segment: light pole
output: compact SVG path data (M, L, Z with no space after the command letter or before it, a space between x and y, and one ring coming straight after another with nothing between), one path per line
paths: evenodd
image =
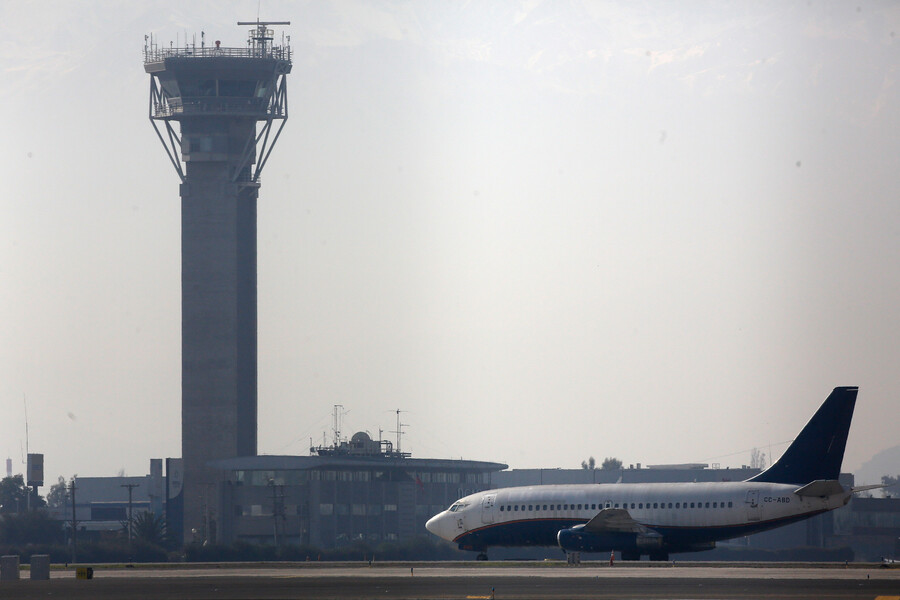
M130 483L132 484L121 484L120 488L121 487L128 489L128 520L127 531L129 547L131 546L132 536L132 493L134 488L139 487L139 484Z
M73 564L77 562L77 535L76 512L76 506L75 493L76 489L75 478L74 475L71 480L69 488L72 502L72 562Z

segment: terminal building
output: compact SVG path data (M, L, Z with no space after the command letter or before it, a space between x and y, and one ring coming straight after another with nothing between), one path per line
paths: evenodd
M900 498L880 498L858 497L852 500L849 505L835 512L833 524L832 535L825 541L829 546L838 547L850 546L857 561L876 561L885 557L900 558Z
M236 542L310 545L321 548L331 548L358 541L373 543L407 540L428 534L423 526L428 519L465 495L492 488L494 476L508 466L500 463L463 460L411 458L409 454L394 451L389 441L371 439L365 432L358 432L350 440L326 447L313 448L311 456L252 456L214 461L211 465L224 474L218 502L222 509L216 540L225 544Z

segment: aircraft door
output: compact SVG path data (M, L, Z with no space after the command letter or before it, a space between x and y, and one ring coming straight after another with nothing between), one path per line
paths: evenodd
M759 503L759 490L752 490L748 491L746 500L748 521L759 521L761 517L761 507Z
M496 496L496 494L485 495L482 501L482 523L494 523L494 507Z

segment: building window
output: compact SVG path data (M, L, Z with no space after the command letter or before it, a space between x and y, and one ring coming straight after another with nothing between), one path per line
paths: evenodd
M326 516L327 515L332 515L334 511L333 510L333 504L329 503L323 503L319 505L319 509L320 515Z
M384 507L384 511L387 512L396 512L397 510L397 505L395 504L385 504Z
M307 479L307 471L291 470L289 471L281 471L280 474L284 485L298 485L304 483Z
M249 484L253 486L265 486L269 484L269 482L275 478L275 471L250 471L250 480Z
M351 514L355 516L364 516L366 513L366 505L362 504L351 504Z

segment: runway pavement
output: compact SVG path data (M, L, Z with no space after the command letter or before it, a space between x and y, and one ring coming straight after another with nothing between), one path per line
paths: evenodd
M644 567L585 564L575 568L560 564L526 563L503 564L439 563L322 564L315 563L298 565L214 565L153 568L107 568L96 566L93 580L76 580L73 569L53 571L51 581L0 581L0 598L101 598L167 599L178 598L205 599L323 599L350 600L374 598L390 600L423 599L448 599L473 600L482 598L511 599L715 599L752 598L883 599L900 600L900 569L882 569L875 565L828 568L808 566L691 566L685 565Z

